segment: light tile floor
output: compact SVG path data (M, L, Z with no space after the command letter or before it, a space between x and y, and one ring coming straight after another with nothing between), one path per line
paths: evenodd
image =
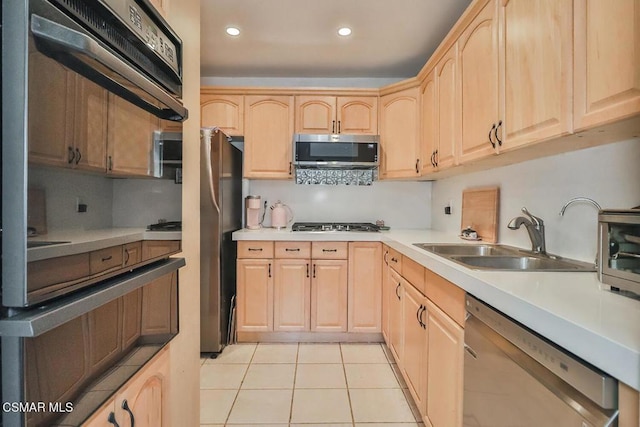
M338 427L423 427L417 410L392 358L384 344L238 344L227 347L217 359L201 358L201 426L214 427L230 426L293 427L333 426Z

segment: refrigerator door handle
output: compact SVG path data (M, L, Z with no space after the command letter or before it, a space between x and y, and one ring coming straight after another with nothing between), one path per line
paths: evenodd
M215 191L213 183L213 175L211 157L211 146L212 142L211 139L213 132L217 132L219 130L216 128L201 128L201 135L202 141L204 148L204 153L206 164L206 171L208 179L208 184L210 192L211 200L216 210L220 215L220 209L217 203L216 198Z

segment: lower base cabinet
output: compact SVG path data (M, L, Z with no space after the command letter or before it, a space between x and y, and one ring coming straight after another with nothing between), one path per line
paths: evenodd
M237 304L238 332L267 332L273 330L273 293L274 285L272 269L274 262L270 259L237 259Z
M321 332L347 332L347 302L348 280L348 260L313 260L312 267L311 296L311 331Z
M388 293L386 297L388 302L388 321L389 325L388 330L389 339L387 344L399 366L402 370L403 362L403 330L402 326L403 320L403 305L402 301L404 292L402 284L403 279L395 270L390 269L390 285L388 289Z
M402 371L409 389L417 406L423 413L426 406L427 362L428 343L427 336L426 298L405 280L403 284L403 320L402 324L404 345Z
M167 346L146 365L106 404L81 426L86 427L112 427L117 425L121 427L167 427L169 423L169 404L168 400L169 388L169 348Z

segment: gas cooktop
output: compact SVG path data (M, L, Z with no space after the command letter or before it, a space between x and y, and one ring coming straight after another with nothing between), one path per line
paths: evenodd
M147 228L148 231L182 231L182 221L164 221L166 222L161 222L154 224L149 225Z
M311 222L297 222L292 225L292 231L305 231L309 232L332 231L342 231L365 232L379 232L379 227L372 223L345 223Z

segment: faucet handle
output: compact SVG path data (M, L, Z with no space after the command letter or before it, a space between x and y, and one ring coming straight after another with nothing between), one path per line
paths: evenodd
M528 211L526 207L522 207L521 211L530 218L533 223L536 227L542 226L544 225L544 221L540 218L535 216Z

